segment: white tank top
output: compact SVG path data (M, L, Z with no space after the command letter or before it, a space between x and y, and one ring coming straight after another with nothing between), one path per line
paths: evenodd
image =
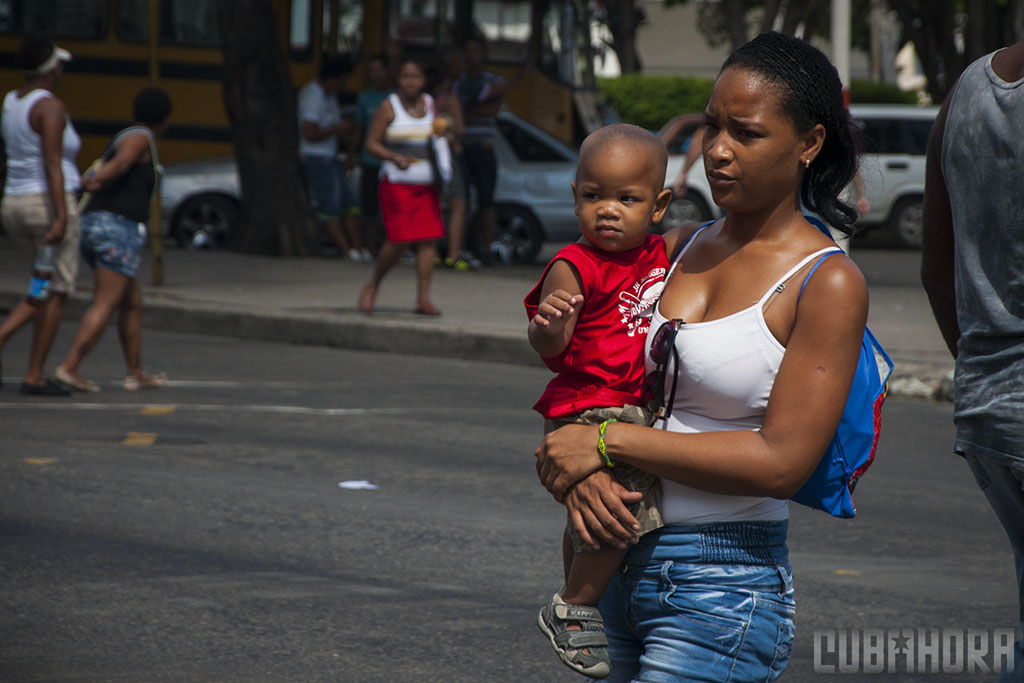
M429 158L429 151L428 147L434 118L434 105L432 97L425 93L421 96L426 100L425 113L423 117L413 117L402 105L397 94L391 93L388 98L394 113L394 121L385 129L384 144L389 149L416 160L405 170L400 169L393 161L382 161L380 174L392 183L403 184L428 185L433 183L433 173Z
M667 369L678 372L675 399L668 420L656 422L655 427L678 433L690 433L760 429L770 393L786 348L773 336L764 319L763 306L777 289L814 258L838 248L829 247L806 257L784 275L752 306L720 319L681 325L675 342L679 368L671 358ZM727 495L703 491L663 478L663 516L666 524L688 524L708 522L766 520L788 519L788 501L768 497ZM655 332L666 320L656 305L652 315L651 329L645 349L646 373L656 368L650 357L650 344ZM676 257L669 272L670 278L699 231ZM665 401L669 399L673 379L670 375L665 382Z
M7 171L4 192L10 195L42 194L47 192L47 186L41 136L32 129L29 120L29 114L33 106L40 100L54 95L45 89L35 89L19 98L16 91L11 91L5 96L0 127L6 148L7 158ZM64 178L64 188L66 192L74 192L80 188L80 174L74 162L82 144L69 118L63 132L61 165Z

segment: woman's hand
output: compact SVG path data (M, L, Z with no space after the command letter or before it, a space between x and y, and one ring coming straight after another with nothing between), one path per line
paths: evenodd
M599 434L596 426L569 424L545 435L541 443L535 452L537 472L540 480L545 487L559 502L563 502L564 497L569 488L592 473L605 466L597 450Z
M93 174L82 178L81 184L83 189L90 192L95 192L102 188L102 183Z
M630 491L617 482L607 470L600 470L583 479L567 492L563 501L568 511L573 525L582 540L595 548L599 548L597 541L623 549L638 541L639 524L625 506L641 501L643 495L639 492Z
M65 216L60 216L51 223L51 226L44 239L47 245L56 245L61 243L65 237L67 220Z

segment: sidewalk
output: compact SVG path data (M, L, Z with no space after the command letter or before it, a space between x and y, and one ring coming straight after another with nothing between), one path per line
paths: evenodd
M413 314L414 269L400 264L385 279L378 294L376 312L368 317L355 307L357 293L370 274L372 265L329 258L288 259L244 255L223 251L191 251L169 246L165 251L165 283L159 287L151 285L150 254L145 252L142 280L144 292L144 327L151 329L388 352L542 366L525 338L526 319L521 300L543 271L541 265L502 267L461 274L441 269L435 272L432 297L444 314L436 319ZM871 268L861 264L869 281L871 304L869 324L896 364L889 395L952 400L951 373L953 364L933 320L922 288L873 281ZM30 277L23 256L8 237L0 234L0 309L7 310L23 297ZM83 263L76 292L69 300L64 320L79 320L91 296L91 270ZM553 247L542 252L542 259L554 253Z

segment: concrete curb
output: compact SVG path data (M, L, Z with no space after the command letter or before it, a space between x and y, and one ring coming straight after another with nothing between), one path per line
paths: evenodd
M544 366L523 335L475 331L465 327L446 326L433 321L408 321L384 317L316 310L284 313L276 309L237 310L226 306L186 300L178 301L148 297L144 304L143 325L148 329L307 345L503 363L536 367ZM889 386L888 396L952 402L953 398L953 373L950 369L917 362L894 359L895 367ZM88 305L89 298L75 293L67 299L64 321L79 321ZM0 292L0 308L8 310L23 298L23 293Z

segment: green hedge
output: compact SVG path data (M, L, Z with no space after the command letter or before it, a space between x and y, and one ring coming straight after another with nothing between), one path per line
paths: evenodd
M713 81L705 78L635 74L629 74L615 79L600 79L600 92L624 121L655 131L671 118L679 114L703 112L711 92Z
M851 81L850 94L851 103L862 104L917 104L917 96L915 92L900 90L896 85L881 82L863 81Z
M703 112L714 84L712 79L693 77L637 74L629 74L617 78L600 80L599 85L602 95L612 106L624 122L630 123L655 131L671 118L679 114ZM914 93L901 91L893 84L854 80L851 85L851 101L855 103L896 103L915 104L917 100Z

